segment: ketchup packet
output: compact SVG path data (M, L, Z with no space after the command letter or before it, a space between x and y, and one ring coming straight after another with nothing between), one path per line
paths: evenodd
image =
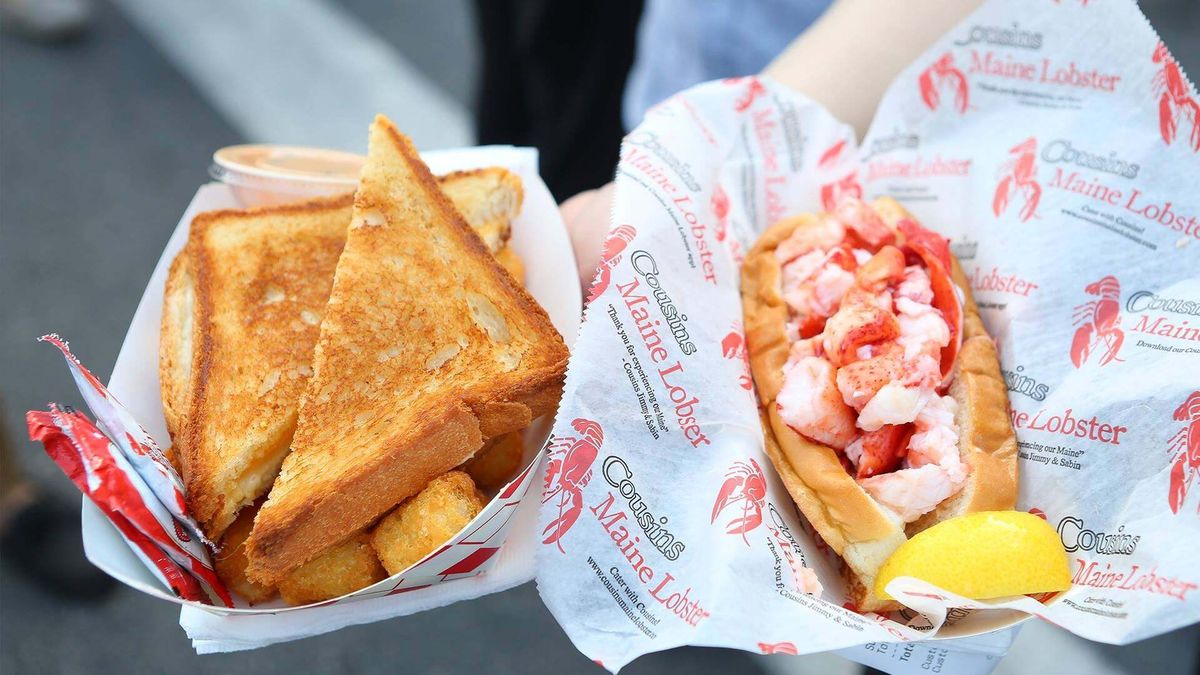
M553 463L541 513L542 541L537 560L539 592L582 653L615 670L642 654L683 645L725 646L758 652L800 654L893 642L980 635L1037 615L1088 639L1123 644L1200 621L1200 245L1200 97L1131 0L992 0L940 39L893 81L863 142L818 104L765 78L741 78L698 85L657 106L624 141L616 175L612 227L570 367L549 453ZM739 288L741 256L767 227L786 216L831 209L843 197L895 197L926 227L949 238L999 353L1011 408L1019 449L1019 508L1042 515L1055 527L1069 556L1074 588L1054 598L969 601L913 579L896 579L887 590L910 608L887 616L853 610L835 557L798 512L766 455L745 349ZM876 666L916 673L926 661L908 658Z
M208 603L217 602L231 608L233 601L215 572L208 547L184 501L180 478L146 432L69 350L67 343L54 334L40 339L56 346L63 354L84 399L100 421L105 433L78 411L52 404L49 413L36 411L27 412L27 424L31 439L42 442L48 454L77 486L108 516L134 551L180 598Z
M74 380L85 402L96 416L99 425L118 446L127 460L165 508L187 528L188 535L214 549L214 544L208 541L199 525L190 514L184 496L185 492L181 477L164 455L153 438L131 414L70 351L67 343L54 333L40 337L38 341L51 343L62 352Z

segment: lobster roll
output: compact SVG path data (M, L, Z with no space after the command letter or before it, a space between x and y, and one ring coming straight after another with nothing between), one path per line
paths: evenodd
M951 517L978 511L1014 509L1017 489L1017 442L1009 419L1007 393L994 343L984 329L964 275L945 238L919 225L895 200L880 197L870 205L856 199L844 200L830 213L800 215L780 221L766 231L747 255L741 273L746 336L753 376L765 414L766 450L793 499L827 544L844 559L851 602L861 611L887 611L899 606L876 596L873 590L876 571L907 537Z

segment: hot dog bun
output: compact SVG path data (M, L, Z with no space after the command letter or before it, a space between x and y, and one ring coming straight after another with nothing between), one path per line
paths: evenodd
M787 334L788 309L782 293L782 269L774 250L798 228L815 226L820 216L807 214L779 221L762 235L745 259L742 270L742 289L745 327L752 372L764 413L764 431L767 453L796 504L828 545L845 560L850 600L860 611L885 611L898 608L896 603L877 599L872 590L877 569L907 537L947 518L975 511L1014 508L1016 496L1016 440L1008 414L1007 394L994 344L984 329L966 279L956 259L952 261L952 278L963 294L963 345L956 358L949 393L959 404L955 420L960 430L959 451L970 472L965 487L928 514L907 525L871 497L843 467L836 450L801 436L778 417L776 398L784 383L783 369L791 349ZM910 215L893 199L881 198L871 204L889 226Z

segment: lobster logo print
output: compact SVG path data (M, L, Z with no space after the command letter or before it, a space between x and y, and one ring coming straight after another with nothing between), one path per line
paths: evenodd
M948 86L953 95L954 99L954 109L961 114L965 113L968 108L969 98L969 88L967 79L960 69L956 67L952 53L947 52L920 74L918 82L921 97L926 106L931 110L937 110L941 102L941 91Z
M732 330L724 337L721 343L723 358L742 361L743 371L738 378L739 385L747 391L751 390L753 385L745 339L741 331L740 323L735 323Z
M775 654L798 655L798 649L792 642L786 642L771 643L759 642L758 646L762 654Z
M735 507L736 516L726 524L726 534L740 534L745 543L749 545L746 535L764 522L762 513L767 491L766 479L761 468L753 458L748 463L739 461L732 464L718 493L714 505L710 523L715 523L717 518L726 508Z
M1016 193L1020 193L1024 201L1019 212L1020 221L1025 222L1034 216L1043 190L1036 179L1036 162L1037 142L1035 138L1031 137L1010 149L1011 158L1001 167L1002 177L996 189L993 201L993 212L998 218L1007 210L1011 197Z
M728 197L722 187L718 185L715 190L711 199L711 207L717 220L715 232L715 237L717 241L721 242L725 241L727 234L728 217L730 208L730 202Z
M1195 391L1174 411L1173 419L1185 423L1168 441L1168 452L1173 455L1169 483L1168 503L1172 513L1178 513L1184 503L1188 491L1200 475L1200 391Z
M861 198L863 194L862 186L857 179L857 171L855 170L837 180L823 185L820 189L820 197L823 209L827 211L833 211L837 204L847 197ZM830 169L839 163L847 146L846 139L836 143L826 150L818 160L818 167L824 169Z
M714 235L718 242L726 242L732 257L736 265L740 266L743 259L742 245L735 237L728 237L728 218L731 206L728 196L722 187L718 185L710 201L710 205L717 219Z
M604 439L601 425L593 420L578 418L572 421L572 427L581 435L553 441L550 446L550 460L544 484L543 505L557 498L558 516L543 529L544 545L554 544L561 552L565 553L560 540L579 518L583 507L582 491L588 483L592 474L591 469Z
M1160 132L1164 141L1168 145L1172 144L1179 130L1181 120L1190 123L1189 145L1193 151L1200 151L1200 106L1192 92L1177 62L1161 41L1155 49L1152 59L1161 68L1154 78L1153 82L1155 91L1158 96Z
M766 88L758 78L752 77L728 78L724 82L731 85L737 85L743 82L747 83L746 91L734 101L734 106L736 112L743 112L747 110L759 96L766 93Z
M590 304L606 290L610 283L612 270L622 259L621 253L636 236L636 230L632 225L625 224L617 227L611 232L603 244L601 261L597 271L597 278L586 301Z
M1120 320L1119 306L1120 300L1120 284L1116 277L1109 275L1085 287L1085 293L1098 297L1075 307L1073 313L1073 325L1078 326L1074 336L1070 352L1071 362L1078 368L1088 361L1094 349L1103 343L1106 348L1098 363L1103 366L1115 360L1120 361L1117 356L1124 339L1124 332L1119 328Z

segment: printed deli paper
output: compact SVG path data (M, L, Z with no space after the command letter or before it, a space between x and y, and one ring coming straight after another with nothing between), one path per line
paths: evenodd
M1200 99L1132 1L990 1L905 70L893 84L864 143L815 103L775 83L754 77L710 83L686 91L654 109L624 143L617 173L613 220L550 445L537 569L543 599L582 652L614 670L643 653L688 644L733 647L766 653L808 653L869 643L976 634L1033 613L1090 639L1122 644L1200 620L1200 192ZM1020 507L1043 516L1058 530L1070 558L1075 588L1044 606L1030 597L1004 603L972 603L910 579L891 586L915 609L885 617L848 610L838 564L798 513L765 454L742 334L738 279L741 254L769 224L791 214L830 208L842 195L896 197L928 227L949 235L1000 353L1020 449ZM824 590L804 594L814 577Z

